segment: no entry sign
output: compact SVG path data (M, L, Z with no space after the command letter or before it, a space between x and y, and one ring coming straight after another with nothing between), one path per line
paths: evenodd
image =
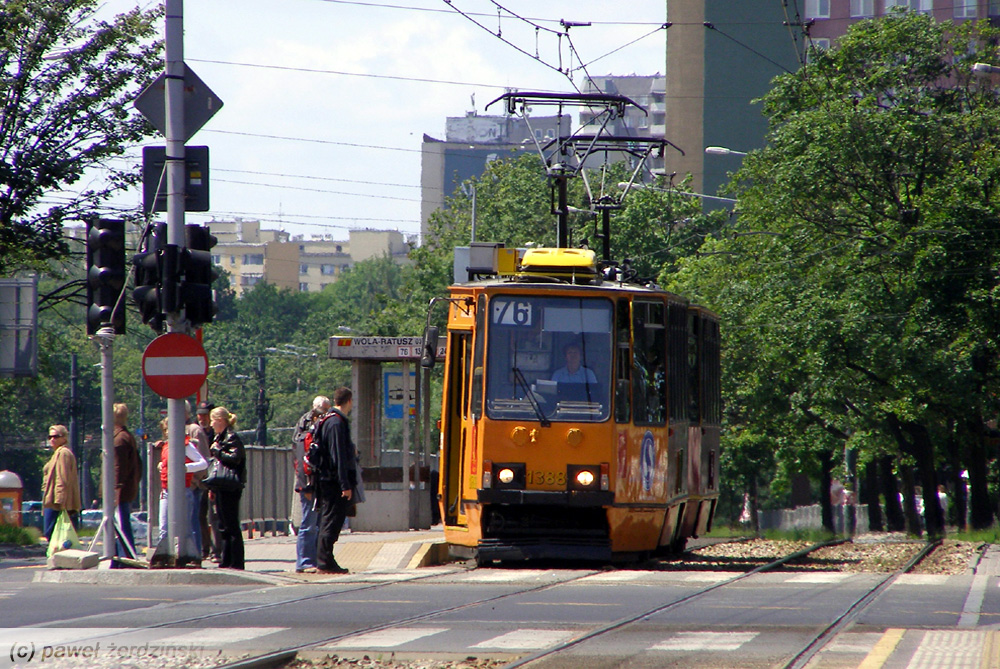
M168 399L182 399L194 394L198 391L207 377L208 369L208 359L203 347L196 339L181 333L167 333L156 338L146 347L142 361L143 377L153 392Z

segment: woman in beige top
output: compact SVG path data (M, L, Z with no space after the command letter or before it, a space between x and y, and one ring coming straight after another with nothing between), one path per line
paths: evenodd
M48 442L53 450L52 458L43 467L43 513L44 537L50 538L57 519L63 510L68 511L75 528L79 528L78 514L82 507L82 503L76 459L68 445L68 429L62 425L53 425L48 428Z

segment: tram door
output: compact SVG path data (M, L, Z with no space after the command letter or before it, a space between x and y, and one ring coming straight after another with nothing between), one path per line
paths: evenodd
M447 387L445 391L447 399L442 428L442 451L445 461L440 463L442 474L441 484L442 516L446 525L457 525L464 522L464 515L461 502L463 454L466 448L465 439L466 430L463 429L463 417L470 395L471 334L467 332L452 332L449 336L448 348Z

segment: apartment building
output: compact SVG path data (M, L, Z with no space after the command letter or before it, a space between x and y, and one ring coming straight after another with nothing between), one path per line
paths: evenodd
M294 236L283 230L261 229L259 221L238 219L225 221L213 220L209 224L212 233L219 242L213 250L213 261L231 274L232 284L238 295L259 281L265 281L281 288L306 292L316 292L331 284L356 263L371 258L387 255L400 264L408 263L409 243L401 232L394 230L349 230L347 240L334 239L332 235L315 235L307 239L301 235Z
M506 115L496 116L480 115L473 111L462 117L450 117L446 119L446 137L442 140L424 134L421 149L421 233L423 239L427 239L429 218L434 211L445 206L445 198L452 195L462 183L472 177L481 175L491 161L527 151L536 152L536 142L543 144L558 136L570 132L572 119L569 115L532 117L527 121L519 117Z
M676 173L678 178L689 172L693 175L692 191L713 195L740 166L741 156L737 153L726 155L705 155L705 147L716 146L743 153L764 146L767 124L759 105L751 103L771 89L771 80L780 73L798 70L805 58L809 44L829 48L855 21L889 14L901 8L930 13L939 21L960 21L987 18L994 22L1000 21L1000 0L807 0L797 3L765 2L723 2L719 0L667 0L668 22L666 61L665 137L684 152L668 151L664 167L667 173Z

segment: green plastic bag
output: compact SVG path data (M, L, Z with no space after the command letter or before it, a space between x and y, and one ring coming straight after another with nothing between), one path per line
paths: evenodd
M67 511L62 510L56 522L48 545L47 556L50 557L57 552L68 549L81 549L81 543Z

